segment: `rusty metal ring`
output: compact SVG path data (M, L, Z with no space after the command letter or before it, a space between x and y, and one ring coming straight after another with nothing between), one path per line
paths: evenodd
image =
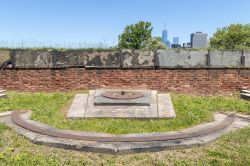
M11 114L11 118L13 122L17 125L30 131L49 136L57 137L67 139L79 140L88 141L111 142L140 142L161 141L165 141L183 139L197 137L213 133L224 129L231 125L234 122L235 114L231 114L227 116L224 120L219 123L215 124L211 126L207 126L196 131L186 132L182 132L173 134L169 133L164 133L164 132L160 135L152 135L148 136L142 135L132 136L122 135L100 136L92 135L94 136L88 135L85 133L80 134L82 135L67 132L67 131L54 128L50 127L46 128L32 124L31 122L26 120L21 117L21 114L26 112L15 111Z
M110 99L123 100L135 99L140 98L144 96L144 94L140 92L128 91L107 91L103 93L102 96Z

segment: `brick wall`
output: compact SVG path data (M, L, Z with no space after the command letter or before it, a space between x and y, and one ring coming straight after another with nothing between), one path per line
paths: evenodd
M84 89L107 88L130 88L153 89L163 91L190 93L210 94L229 93L236 91L245 86L250 88L250 69L157 69L129 69L125 70L117 69L96 69L74 68L69 68L67 69L6 69L0 72L0 88L11 90L30 91L64 91Z

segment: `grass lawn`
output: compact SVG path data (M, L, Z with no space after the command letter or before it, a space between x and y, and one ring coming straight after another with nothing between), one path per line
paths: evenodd
M226 135L206 147L200 147L182 150L175 150L153 153L125 155L119 156L79 152L52 148L33 144L28 140L17 134L12 130L0 124L0 165L250 165L250 128L246 128ZM26 93L8 92L9 98L0 100L0 112L12 110L33 110L32 119L60 128L90 131L94 131L121 134L119 133L153 132L177 130L195 125L203 122L212 120L212 116L215 111L235 111L250 114L250 102L242 100L236 97L225 97L221 96L207 97L173 94L172 98L177 115L177 119L167 120L124 120L120 119L110 120L106 119L76 120L66 120L65 117L68 107L74 97L74 93Z
M169 120L170 119L154 120L139 120L109 119L100 119L78 120L67 120L65 117L75 93L25 93L10 92L8 93L9 99L0 99L0 111L17 110L33 110L32 119L42 122L61 129L69 129L87 131L92 131L109 133L120 134L143 132L157 132L178 130L204 122L212 120L214 110L215 111L236 111L250 114L250 103L241 99L230 97L204 97L198 96L176 95L172 95L173 101L177 116L177 118Z

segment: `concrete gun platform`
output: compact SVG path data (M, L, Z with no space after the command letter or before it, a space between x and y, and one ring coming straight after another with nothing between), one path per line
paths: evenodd
M129 91L141 92L145 95L141 98L129 100L119 100L109 99L102 96L105 91L118 91L116 90L90 90L88 94L77 94L73 102L69 111L68 110L67 118L73 118L71 119L78 118L136 118L140 119L141 118L145 119L150 118L175 118L176 116L173 105L171 100L171 96L168 94L158 94L157 91L151 90L126 90Z

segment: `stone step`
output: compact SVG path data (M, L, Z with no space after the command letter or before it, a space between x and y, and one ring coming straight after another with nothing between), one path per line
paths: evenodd
M8 96L6 94L2 93L1 95L0 93L0 98L6 98Z
M241 93L241 98L242 98L246 100L250 100L250 94L246 93Z
M250 90L242 90L239 92L246 94L250 94Z
M0 89L0 93L3 93L7 91L5 90Z

